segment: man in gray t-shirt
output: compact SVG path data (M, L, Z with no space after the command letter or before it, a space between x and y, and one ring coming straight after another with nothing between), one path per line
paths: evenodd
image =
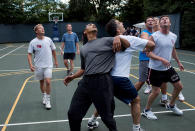
M104 38L93 40L88 42L88 44L84 45L82 49L81 50L81 69L83 69L85 70L84 75L98 74L102 74L110 72L110 71L114 64L114 56L115 54L112 49L113 41L114 38L112 37L104 37ZM95 59L95 63L94 61Z
M112 38L112 37L97 39L97 27L93 24L89 24L86 28L88 40L89 40L83 47L81 50L81 69L77 71L74 75L68 76L65 78L64 83L66 85L71 81L76 78L82 76L84 73L83 79L78 83L78 87L75 92L72 99L68 114L70 129L72 131L80 131L81 122L87 111L92 103L94 104L97 110L100 115L102 120L109 129L109 131L117 131L116 125L115 121L113 117L114 113L114 106L113 85L112 80L109 73L114 65L115 54L114 52L120 50L120 40L124 48L129 47L129 42L119 37Z

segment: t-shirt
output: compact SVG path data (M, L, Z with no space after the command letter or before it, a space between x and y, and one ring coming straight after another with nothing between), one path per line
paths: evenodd
M81 54L80 52L81 60L81 69L85 70L84 75L100 74L109 73L114 65L115 55L115 54L112 50L113 42L114 38L112 37L103 37L105 38L101 38L89 41L81 48Z
M34 53L34 63L35 67L44 68L51 67L51 68L53 67L52 54L52 50L55 50L56 48L53 42L50 38L45 36L42 40L37 38L37 37L32 40L29 45L28 49L28 53Z
M141 51L140 51L139 55L139 59L140 61L144 61L145 59L145 61L149 61L149 57L147 57L146 53L145 53ZM148 34L150 36L153 34L146 29L142 31L141 34L144 32Z
M124 52L117 52L115 56L115 64L111 72L112 77L113 76L128 77L129 77L130 72L130 68L132 56L132 52L136 51L136 50L140 51L144 51L143 50L148 42L148 40L139 38L134 36L121 36L120 34L120 37L125 39L129 41L130 45L129 49L128 47Z
M154 40L155 44L155 47L153 51L152 52L156 55L161 57L169 61L170 63L172 56L172 52L177 39L177 37L174 33L170 32L168 34L164 34L159 31L158 31L154 33L153 32L152 36ZM161 62L162 61L152 59L151 57L149 63L149 68L156 70L160 70L161 71L169 69Z
M71 34L67 33L64 34L62 38L62 42L64 42L65 43L64 50L65 53L75 53L76 51L76 43L80 41L79 40L78 37L76 33L72 32Z

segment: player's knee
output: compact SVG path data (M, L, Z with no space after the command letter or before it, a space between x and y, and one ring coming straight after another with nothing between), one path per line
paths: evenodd
M49 86L51 85L51 81L50 80L46 80L46 85Z
M136 103L140 103L140 97L138 96L131 102Z
M180 82L177 88L179 88L177 89L181 91L183 88L183 86Z
M157 89L153 90L152 89L152 94L157 96L158 95L160 94L160 88Z

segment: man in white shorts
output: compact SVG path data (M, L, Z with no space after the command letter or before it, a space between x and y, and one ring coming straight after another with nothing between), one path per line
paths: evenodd
M28 50L28 60L29 66L32 72L35 72L35 79L40 81L40 88L43 95L43 99L42 103L44 104L46 109L51 109L50 98L51 86L52 70L53 66L52 55L53 55L55 63L54 63L56 67L58 66L57 57L56 59L56 54L55 50L56 48L52 40L48 37L44 36L45 33L44 28L42 25L43 24L37 24L34 28L34 30L36 34L36 38L35 38L30 42ZM32 59L32 52L34 55L34 64L33 66Z
M177 39L177 37L174 33L170 32L170 28L171 24L170 20L168 16L161 16L160 21L160 30L152 34L150 38L150 40L154 41L156 45L154 50L147 55L150 57L149 63L149 67L150 69L148 77L150 82L152 85L152 91L148 98L148 100L145 108L142 115L148 118L149 119L158 119L155 115L151 110L151 106L153 102L159 94L160 92L160 87L164 84L168 82L173 83L171 84L175 87L174 88L170 102L171 103L166 103L166 108L170 110L174 113L178 115L183 115L183 112L175 105L175 101L181 90L182 90L183 86L180 80L179 76L170 63L172 56L176 61L181 71L185 69L178 59L175 47L175 43Z

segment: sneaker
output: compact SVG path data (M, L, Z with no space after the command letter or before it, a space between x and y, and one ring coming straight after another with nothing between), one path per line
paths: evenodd
M70 70L68 68L67 71L67 77L70 73Z
M144 111L143 110L142 115L149 119L154 120L158 119L157 118L154 113L150 110L149 111L145 111L145 108Z
M144 129L140 128L133 128L133 131L146 131Z
M160 100L160 105L165 106L166 106L167 102L168 104L169 102L168 98L167 100L162 100L162 97Z
M178 96L179 101L184 102L185 98L182 93L181 91Z
M48 97L47 96L45 107L47 110L50 110L51 108L50 98Z
M100 123L96 120L94 121L90 121L89 119L88 124L88 129L92 130L96 128L98 128L99 124Z
M147 85L144 91L144 94L148 94L152 91L152 87L149 85Z
M183 115L183 111L179 109L176 105L176 103L174 107L170 107L170 105L168 103L166 106L167 109L173 111L174 114L179 115Z
M47 104L46 103L46 94L44 94L42 100L43 105Z
M75 73L71 72L69 74L70 76L74 74Z

